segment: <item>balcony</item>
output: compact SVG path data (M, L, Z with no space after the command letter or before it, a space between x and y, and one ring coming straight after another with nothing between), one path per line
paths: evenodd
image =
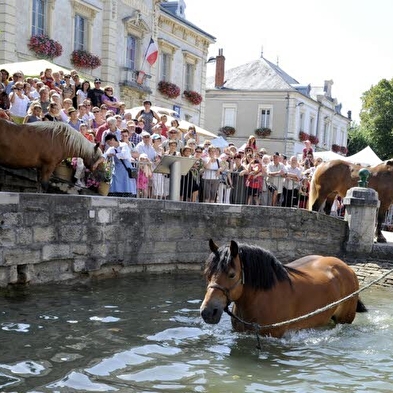
M152 93L150 86L149 80L151 79L151 75L146 74L138 70L131 69L126 67L121 68L121 72L119 84L122 86L128 87L139 92L150 94Z

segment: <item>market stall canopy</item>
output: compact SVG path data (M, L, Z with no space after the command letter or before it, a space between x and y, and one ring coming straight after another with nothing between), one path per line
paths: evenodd
M362 165L367 165L374 166L379 164L383 162L376 154L371 148L372 147L368 146L359 152L353 155L348 157L344 157L345 160L354 163L358 163Z
M336 159L346 160L346 157L343 156L332 151L320 151L318 152L314 152L313 154L314 160L317 158L322 158L323 161L326 162ZM300 154L300 158L302 158L302 154Z
M8 71L11 77L14 72L22 71L25 76L34 77L39 77L41 72L45 71L45 69L49 68L53 71L63 71L65 74L70 73L70 70L64 67L55 64L49 61L44 59L39 59L41 60L36 60L20 62L12 63L1 64L0 69L4 69ZM78 74L83 78L88 80L94 77L88 77L78 71Z

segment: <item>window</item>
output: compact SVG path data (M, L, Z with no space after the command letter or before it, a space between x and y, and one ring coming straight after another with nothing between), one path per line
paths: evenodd
M225 106L224 104L223 109L222 127L223 126L227 126L236 127L236 107L234 106Z
M262 109L260 113L260 128L271 128L270 123L271 125L271 116L270 109Z
M303 112L300 112L299 119L299 129L300 127L299 131L304 131L304 129L305 117Z
M135 62L136 56L137 39L133 36L128 34L127 38L126 59L126 66L127 68L135 70L136 68Z
M310 117L309 126L309 133L312 135L314 135L314 117ZM316 132L316 136L318 133L318 129Z
M185 76L185 90L193 90L194 82L194 65L189 63L186 63Z
M160 73L160 80L166 81L170 81L170 65L171 55L167 53L163 52L161 56Z
M74 49L77 50L86 50L87 34L86 27L87 29L87 22L83 16L76 14L74 20L75 25L74 26Z
M31 30L32 35L41 35L45 33L46 7L46 1L44 0L33 0L32 9L32 32Z

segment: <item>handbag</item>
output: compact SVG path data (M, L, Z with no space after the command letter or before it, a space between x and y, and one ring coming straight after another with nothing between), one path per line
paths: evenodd
M127 172L130 179L136 179L137 177L137 169L135 168L131 168L126 166L123 160L124 159L120 159L120 160L125 168Z

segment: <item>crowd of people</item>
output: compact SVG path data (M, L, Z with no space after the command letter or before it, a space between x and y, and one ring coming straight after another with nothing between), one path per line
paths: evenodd
M169 198L169 176L153 171L165 155L193 158L193 165L187 174L181 176L180 197L182 201L294 207L307 208L309 183L315 169L322 160L314 157L310 141L306 141L300 163L296 156L287 157L279 152L270 153L263 148L258 148L255 136L251 135L246 144L238 147L231 143L224 148L215 147L208 139L201 142L193 125L186 132L182 132L176 119L169 122L166 114L158 114L151 109L152 104L149 100L143 101L143 109L134 117L126 109L126 105L115 97L113 87L108 85L101 89L101 78L94 79L93 88L88 80L81 80L75 69L66 74L48 69L42 72L39 78L25 77L22 71L14 72L11 77L7 71L2 68L0 88L0 116L19 124L41 121L66 122L93 143L98 143L104 153L93 169L104 163L109 175L106 180L110 182L109 195L162 199ZM97 182L91 181L93 175L83 167L83 160L75 160L75 180L78 187L97 187Z

